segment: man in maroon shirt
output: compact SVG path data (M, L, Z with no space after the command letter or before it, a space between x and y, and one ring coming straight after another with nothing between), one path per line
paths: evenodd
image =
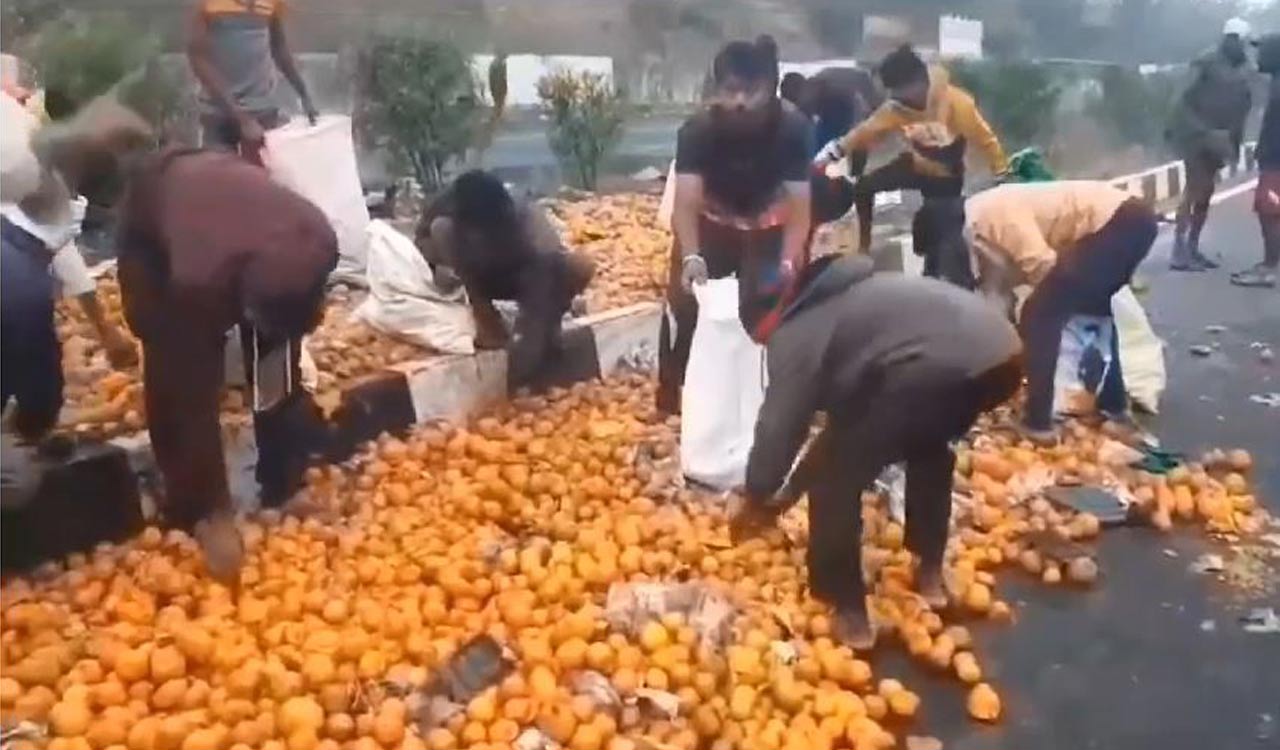
M266 172L231 154L177 150L151 155L132 172L121 212L119 273L126 319L144 347L146 405L152 446L165 483L165 511L170 521L190 527L204 552L210 573L224 581L236 580L243 555L227 481L219 418L225 335L230 328L240 324L246 342L255 342L262 382L297 384L300 338L316 327L323 313L325 280L338 261L337 240L324 214L301 196L272 181ZM311 456L325 449L323 421L311 397L300 388L277 388L271 403L259 404L253 415L259 455L257 473L264 505L281 505L296 489ZM245 369L254 370L254 346L248 346ZM278 366L278 372L268 372L273 352Z

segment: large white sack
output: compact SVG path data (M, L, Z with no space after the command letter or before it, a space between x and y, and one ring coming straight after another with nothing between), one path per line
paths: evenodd
M1127 395L1132 402L1151 413L1158 412L1160 398L1167 384L1162 341L1154 332L1141 304L1129 286L1125 286L1112 297L1112 318L1078 315L1071 318L1063 331L1055 377L1055 412L1069 412L1069 392L1084 389L1079 377L1079 364L1087 348L1096 347L1109 368L1111 357L1111 336L1118 336L1119 359Z
M450 294L442 293L434 284L431 268L411 240L382 220L372 220L367 227L367 277L370 294L354 312L354 316L365 321L374 328L406 341L444 353L469 354L474 352L475 323L464 292L461 288Z
M766 383L765 350L748 336L738 317L738 280L732 277L709 281L694 288L699 307L682 393L681 460L685 477L718 489L729 489L743 484L750 451L753 443L756 418L763 402Z
M1127 392L1132 401L1151 413L1158 412L1160 399L1167 383L1163 342L1155 333L1140 302L1130 287L1126 286L1112 298L1112 309L1119 338L1119 354Z
M264 163L275 179L308 199L324 212L337 235L340 257L334 276L344 280L362 283L367 258L367 241L366 228L370 220L358 173L350 117L343 115L323 115L313 127L304 119L294 120L280 127L267 131L263 157Z

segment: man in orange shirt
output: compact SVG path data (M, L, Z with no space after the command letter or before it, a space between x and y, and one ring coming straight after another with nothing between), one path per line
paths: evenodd
M306 115L314 123L317 113L286 40L283 18L285 6L283 0L200 0L190 22L187 52L192 69L205 91L201 98L204 141L205 147L239 151L252 161L259 162L265 131L283 123L276 94L276 69L282 72L296 92Z

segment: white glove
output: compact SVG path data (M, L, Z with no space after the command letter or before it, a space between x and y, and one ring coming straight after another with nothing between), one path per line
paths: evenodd
M845 156L845 151L839 139L835 139L827 143L819 152L814 159L814 164L822 166L835 162L841 159Z

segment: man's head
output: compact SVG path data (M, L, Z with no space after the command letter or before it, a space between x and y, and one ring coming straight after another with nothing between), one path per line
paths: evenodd
M771 37L762 36L754 42L739 40L727 43L715 57L712 67L713 89L710 101L713 115L718 125L731 132L746 133L754 132L767 125L776 114L779 104L776 95L778 72L777 47Z
M892 99L913 109L924 110L927 106L930 82L928 67L909 45L903 45L885 57L879 67L879 76Z
M516 221L516 208L514 200L501 180L492 174L482 170L471 170L458 177L453 186L455 202L454 217L464 231L510 225Z
M791 72L782 77L780 88L781 98L790 102L807 115L813 117L816 113L816 106L815 85L802 74L797 72Z
M1219 47L1221 53L1228 61L1237 66L1243 65L1247 60L1247 47L1251 34L1251 28L1248 22L1238 17L1229 19L1223 27L1223 35Z
M1272 75L1280 73L1280 34L1268 34L1255 41L1257 64L1260 72Z

